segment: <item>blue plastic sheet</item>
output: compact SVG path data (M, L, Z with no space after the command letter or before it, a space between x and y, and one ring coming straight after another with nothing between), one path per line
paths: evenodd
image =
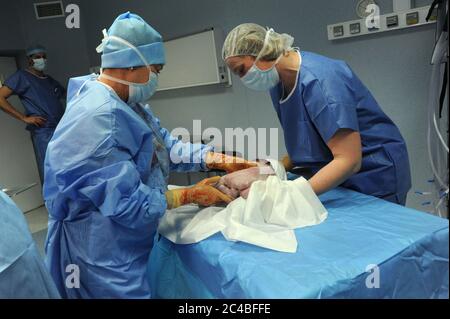
M152 294L155 298L448 298L448 263L449 245L448 220L345 189L339 188L324 194L320 198L329 212L329 218L320 225L295 230L299 246L295 254L277 252L244 243L226 241L220 233L196 244L186 245L176 245L160 236L150 256L148 271ZM377 265L377 269L373 270L370 265Z

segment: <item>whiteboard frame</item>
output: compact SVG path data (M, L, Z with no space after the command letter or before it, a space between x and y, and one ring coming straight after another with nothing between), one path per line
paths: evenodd
M162 88L158 88L156 92L160 92L172 90L205 86L211 85L222 84L228 87L232 86L231 78L231 74L229 69L224 62L220 63L222 60L218 53L219 44L217 40L220 39L217 28L209 28L199 32L191 33L186 35L180 36L167 41L172 41L199 34L209 32L211 32L212 39L214 51L214 54L216 58L215 63L215 67L217 71L217 80L215 81L199 83L183 85ZM218 69L223 67L225 71L225 77L223 81L219 78L224 75L224 73L220 73Z

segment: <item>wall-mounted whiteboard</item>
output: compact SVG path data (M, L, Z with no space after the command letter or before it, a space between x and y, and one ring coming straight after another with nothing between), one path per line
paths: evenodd
M231 74L221 56L223 42L224 40L223 35L216 29L211 29L206 31L164 42L166 58L166 63L162 71L159 76L158 87L157 91L161 91L200 86L216 84L222 84L227 86L231 86ZM100 66L94 66L89 69L91 73L100 73Z
M212 29L203 32L171 40L164 43L166 54L166 63L159 77L158 91L215 84L231 84L229 71L221 57L221 49L223 42L221 35L217 30Z

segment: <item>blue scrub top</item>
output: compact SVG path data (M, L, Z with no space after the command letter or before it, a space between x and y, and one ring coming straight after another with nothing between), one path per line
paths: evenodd
M12 90L14 94L18 95L25 109L25 114L28 116L41 116L47 119L44 127L49 128L55 128L60 120L64 112L64 108L60 100L60 99L64 98L65 90L56 80L47 75L44 77L39 77L26 70L19 70L8 78L4 84ZM35 125L27 125L27 130L33 130L37 128Z
M211 147L199 144L183 143L170 135L169 131L160 126L159 120L153 115L149 106L129 105L122 101L111 88L97 81L95 75L69 79L67 109L48 146L45 161L45 178L43 192L49 215L49 229L46 243L47 265L60 293L63 298L150 298L151 292L146 277L146 266L156 232L159 218L164 214L167 205L165 195L167 187L164 170L157 148L165 146L169 154L180 154L179 161L167 163L171 171L197 171L206 169L204 158ZM80 289L67 288L65 282L69 274L65 268L72 264L79 266ZM153 138L157 133L160 144L155 144Z
M270 91L272 101L283 129L287 151L293 163L298 166L312 167L315 172L330 162L333 156L327 144L339 129L351 129L360 133L362 145L362 166L360 171L349 178L342 186L367 194L404 204L407 192L411 186L410 167L405 143L397 127L382 110L370 92L352 71L346 63L309 52L301 52L301 63L295 87L287 97L283 99L283 86L281 82Z

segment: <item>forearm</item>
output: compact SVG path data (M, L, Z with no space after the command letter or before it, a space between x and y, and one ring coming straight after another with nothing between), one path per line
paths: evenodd
M7 99L1 96L0 97L0 108L5 112L15 118L21 121L25 118L25 115L15 109L7 100Z
M345 158L341 158L337 157L324 167L315 174L309 181L310 184L316 194L319 195L341 184L360 169L360 162L352 160Z
M216 169L220 170L225 171L229 173L241 170L252 167L258 166L258 163L253 161L248 161L242 158L228 155L211 151L206 153L204 160L207 168L212 169Z
M166 201L167 205L167 209L173 209L187 204L189 200L188 197L188 188L181 188L183 189L170 190L166 191L165 194Z

